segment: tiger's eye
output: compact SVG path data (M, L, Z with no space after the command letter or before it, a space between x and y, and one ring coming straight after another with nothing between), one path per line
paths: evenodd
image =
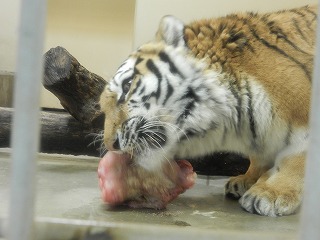
M132 80L131 80L127 82L123 85L123 93L126 94L129 92L131 86Z

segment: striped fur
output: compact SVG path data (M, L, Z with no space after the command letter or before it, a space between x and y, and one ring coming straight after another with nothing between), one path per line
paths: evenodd
M308 140L308 122L316 21L316 7L304 7L300 8L262 15L252 13L236 14L214 19L201 20L185 25L179 20L171 16L167 16L162 19L155 40L143 45L136 51L121 65L101 96L101 108L106 113L104 140L107 149L131 153L136 163L151 171L160 169L163 161L169 161L173 159L198 157L217 151L226 151L242 153L250 158L251 164L247 174L230 179L226 187L226 195L240 199L241 206L249 212L272 216L288 215L295 212L300 207L302 190L305 153Z

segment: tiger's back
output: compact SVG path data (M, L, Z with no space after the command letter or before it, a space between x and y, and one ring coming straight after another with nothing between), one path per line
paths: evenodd
M209 68L225 73L233 77L238 81L249 76L253 76L255 80L262 84L273 100L274 104L274 110L284 119L296 125L306 125L308 121L309 103L312 74L316 24L316 6L310 7L306 6L301 8L286 10L268 14L258 14L250 13L230 15L216 19L212 19L197 21L192 23L185 28L185 37L186 43L196 58L207 60Z

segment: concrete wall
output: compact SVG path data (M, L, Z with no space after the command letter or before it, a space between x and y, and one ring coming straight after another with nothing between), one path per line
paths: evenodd
M18 0L0 0L0 64L0 107L12 107L13 77L13 73L15 68L16 48L18 38L17 38L20 1Z
M67 49L71 54L77 58L79 62L89 70L97 74L106 79L112 76L121 62L126 58L128 54L132 49L134 16L135 0L48 0L47 24L45 49L46 51L53 47L60 45ZM48 107L54 107L58 106L58 99L47 91L42 91L42 105Z
M18 22L19 18L20 8L20 0L0 0L0 41L0 72L13 72L15 68L16 47L17 43Z
M135 0L48 0L46 35L45 47L44 52L59 45L64 47L79 60L79 62L89 70L105 78L109 78L115 71L121 62L125 59L132 49L133 39L133 35ZM0 75L15 72L16 44L17 46L20 4L20 0L0 0ZM43 88L42 92L41 105L44 107L56 107L61 108L58 99L49 92Z

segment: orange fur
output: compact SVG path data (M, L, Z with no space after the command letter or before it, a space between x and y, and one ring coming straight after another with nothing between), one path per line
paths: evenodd
M116 130L121 127L121 124L125 121L127 117L127 113L126 108L124 105L119 107L116 106L117 104L116 94L111 92L104 91L101 96L100 98L100 102L102 113L103 111L106 116L104 126L104 142L107 148L107 149L111 150L113 149L114 137L116 134Z
M302 8L259 15L250 13L230 15L222 18L197 21L192 23L185 28L185 39L189 48L196 57L200 59L204 58L208 63L210 68L220 71L227 72L238 80L249 75L254 76L256 80L261 83L269 94L273 102L274 110L280 117L289 122L295 126L306 126L308 123L312 71L316 21L316 7L304 7Z

